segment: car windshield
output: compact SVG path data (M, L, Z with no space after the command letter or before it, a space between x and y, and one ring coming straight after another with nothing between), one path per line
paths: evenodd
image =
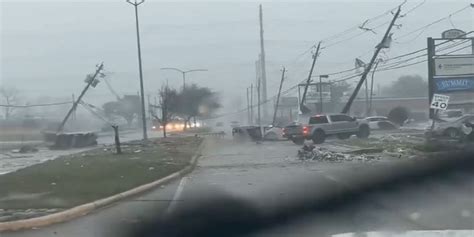
M466 0L267 0L263 1L145 0L0 0L0 237L194 236L209 236L201 231L216 228L215 236L368 236L390 236L379 232L396 230L393 235L415 236L421 233L460 236L466 231L474 231L473 173L461 171L452 177L441 172L427 173L445 156L467 169L456 157L474 150L474 4ZM149 228L158 231L156 235L137 234ZM450 163L440 168L449 169L455 167ZM421 180L401 183L410 178Z

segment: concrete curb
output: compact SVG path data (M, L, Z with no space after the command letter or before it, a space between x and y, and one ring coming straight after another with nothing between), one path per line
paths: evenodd
M198 159L201 155L201 151L204 146L205 141L203 140L197 149L195 154L191 159L189 164L183 169L165 177L147 184L142 185L124 192L105 198L93 202L80 205L64 211L44 216L21 220L5 222L0 222L0 232L13 231L24 229L36 228L67 221L87 214L93 211L110 205L116 202L150 190L160 185L170 182L191 172L196 167Z

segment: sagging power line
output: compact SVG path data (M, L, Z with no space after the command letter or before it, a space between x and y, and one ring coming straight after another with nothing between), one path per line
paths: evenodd
M68 104L72 104L71 100L66 102L48 103L42 104L20 105L12 105L0 104L0 107L4 107L19 108L23 108L40 107L55 106Z

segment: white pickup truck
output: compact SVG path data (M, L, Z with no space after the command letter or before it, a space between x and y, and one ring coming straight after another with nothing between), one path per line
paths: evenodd
M291 140L296 144L300 144L304 143L304 140L311 140L316 144L324 143L327 136L335 135L340 139L348 139L351 135L355 135L360 138L367 138L370 134L370 129L366 120L362 119L360 120L344 114L324 114L320 115L310 116L308 124L295 124L285 127L283 131L285 137Z

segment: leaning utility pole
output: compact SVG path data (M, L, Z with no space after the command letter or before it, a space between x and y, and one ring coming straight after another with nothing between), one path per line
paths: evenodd
M319 54L321 42L319 42L315 53L313 56L313 61L309 73L306 84L301 101L300 102L300 112L304 114L309 113L310 111L304 104L305 101L308 88L311 81L312 74L315 66L316 60Z
M127 0L127 2L134 6L135 12L136 28L137 48L138 54L139 74L140 80L141 106L142 118L143 138L144 142L148 139L147 135L146 120L145 101L143 77L142 67L141 50L140 42L139 25L138 10L138 6L144 2L144 0L142 0L139 2L136 0L132 3L131 0Z
M284 66L282 69L282 74L279 88L278 92L275 106L274 111L272 123L273 126L275 126L275 122L278 108L279 104L279 101L282 87L285 75L286 70Z
M261 87L262 99L263 101L267 101L267 91L266 70L265 52L264 45L264 40L263 19L263 13L262 6L260 3L259 8L259 13L260 33L260 50L261 50L260 54L261 74L261 83L262 89ZM263 107L263 113L265 118L268 115L266 106Z
M87 84L77 99L73 104L73 105L64 118L57 130L57 134L58 133L62 132L67 121L71 115L76 109L82 98L90 87L92 84L93 88L98 82L96 78L101 72L104 66L102 62L97 68L93 76L91 77L88 76L86 80Z
M369 63L365 68L360 80L357 85L355 89L345 106L342 111L342 113L348 113L354 100L359 92L360 89L362 85L366 79L368 74L371 70L372 66L375 62L379 53L384 46L386 44L390 34L391 29L393 26L401 11L401 6L400 6L394 16L381 42L378 44L370 62Z

